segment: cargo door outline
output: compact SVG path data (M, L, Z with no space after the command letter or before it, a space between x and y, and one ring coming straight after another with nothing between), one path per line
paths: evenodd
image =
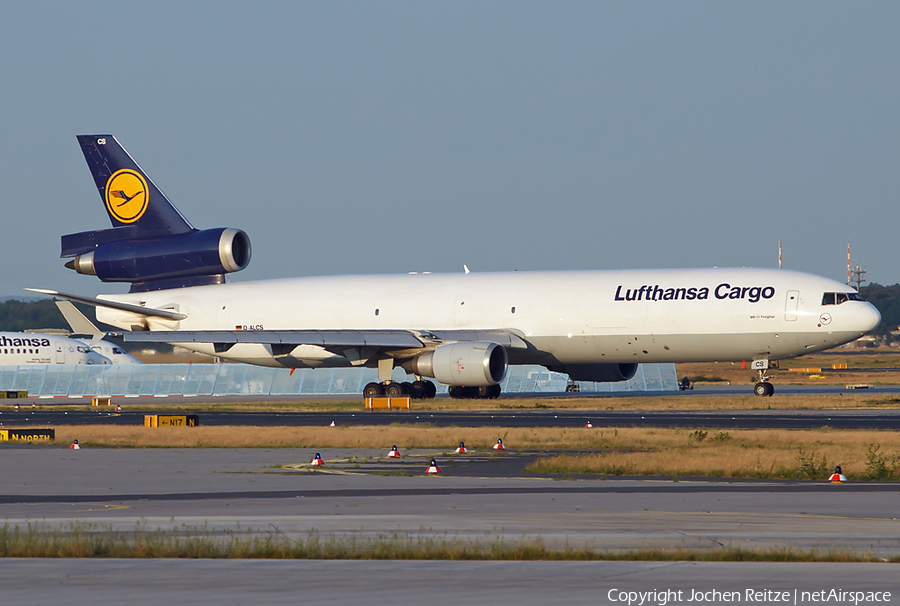
M799 301L799 291L795 290L791 290L786 292L785 309L785 321L795 321L797 318L797 313Z

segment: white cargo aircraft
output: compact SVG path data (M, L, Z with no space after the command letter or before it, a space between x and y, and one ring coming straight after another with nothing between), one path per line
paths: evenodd
M114 228L63 236L62 257L74 257L66 266L109 282L131 282L129 294L88 297L34 289L39 292L96 305L98 320L127 330L125 341L167 342L230 360L275 367L378 367L379 382L366 385L365 394L434 396L434 386L425 376L450 386L452 397L497 397L508 364L537 364L584 381L621 381L632 377L639 363L746 361L759 373L756 395L774 394L767 372L772 361L820 351L855 340L878 325L882 316L850 287L834 280L794 271L765 269L688 269L334 276L226 283L225 274L245 268L250 258L250 241L241 230L222 228L199 231L190 225L111 135L85 135L78 138ZM390 379L396 365L417 376L413 384L397 384Z

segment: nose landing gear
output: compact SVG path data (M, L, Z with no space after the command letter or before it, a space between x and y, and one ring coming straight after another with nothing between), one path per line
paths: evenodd
M755 396L771 396L775 393L774 385L766 380L761 380L755 384L754 391Z
M769 382L770 377L766 374L769 367L769 362L766 358L759 360L753 360L752 364L752 368L758 371L758 382L755 384L754 391L755 396L763 396L770 397L774 395L775 389L773 384Z

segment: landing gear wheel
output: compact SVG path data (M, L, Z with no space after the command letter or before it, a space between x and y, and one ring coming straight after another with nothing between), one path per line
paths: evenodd
M757 382L754 388L754 394L757 396L772 396L774 393L774 385L768 382Z
M425 387L422 381L417 380L410 385L409 393L412 399L425 399Z
M411 384L410 395L415 399L427 399L434 398L436 394L436 388L430 381L418 380Z
M491 386L484 386L477 388L477 397L481 399L496 399L501 394L501 389L499 385L493 385Z
M461 386L449 386L448 393L451 398L458 399L464 399L468 397L467 395L466 388Z
M391 397L398 397L404 394L404 388L400 383L392 382L385 387L384 392L386 396Z
M364 398L379 397L384 395L384 387L379 383L374 383L374 382L366 385L363 391Z
M428 399L432 399L436 397L437 389L436 385L430 381L423 381L425 388L425 395L424 397Z

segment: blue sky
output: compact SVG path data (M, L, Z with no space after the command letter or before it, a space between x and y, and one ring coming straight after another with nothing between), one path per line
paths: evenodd
M254 243L253 261L234 281L317 274L461 271L465 262L473 271L777 265L777 242L783 239L785 266L844 280L847 238L852 240L854 262L868 267L870 279L887 285L900 282L897 254L900 79L900 5L894 3L774 2L586 3L472 2L257 2L2 2L0 33L0 200L2 210L0 296L19 296L27 285L86 294L126 290L67 270L59 258L59 235L110 226L74 136L85 133L113 133L196 227L242 227Z

